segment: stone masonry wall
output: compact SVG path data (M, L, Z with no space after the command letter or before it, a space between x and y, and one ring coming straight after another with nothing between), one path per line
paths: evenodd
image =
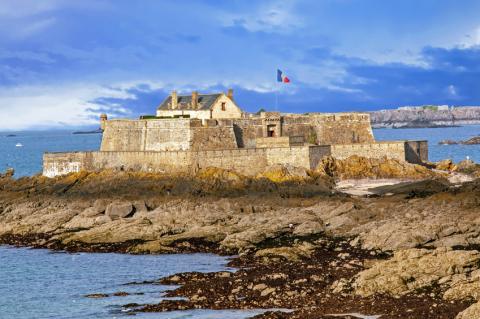
M303 136L306 143L321 145L340 144L367 143L371 143L375 142L371 127L369 114L365 113L340 113L336 114L311 114L307 115L287 114L281 117L282 136ZM251 148L256 147L256 139L265 137L262 119L257 117L246 119L237 119L233 120L235 132L239 147Z
M179 151L145 152L141 151L127 152L83 152L61 153L44 153L44 160L43 175L50 177L83 170L92 171L98 171L106 169L123 170L130 170L150 172L185 173L208 167L216 167L234 170L245 175L255 175L264 170L267 166L275 164L288 164L309 169L315 169L322 158L328 155L341 159L354 155L379 158L385 156L403 161L418 158L426 161L425 152L426 142L400 142L384 142L369 144L360 144L316 146L277 147L265 148L198 151ZM406 154L407 147L411 153Z
M149 152L83 152L61 153L44 153L44 160L43 175L52 177L82 170L91 171L98 171L106 169L121 170L131 170L149 172L158 172L181 173L193 172L199 169L209 167L216 167L234 170L245 175L255 175L264 170L267 166L275 164L290 164L310 169L310 147L288 147L284 148L256 149L234 149L230 150Z
M238 149L237 143L232 125L231 124L227 126L220 125L212 126L207 126L191 127L191 134L192 138L190 142L190 149L194 151L212 150L229 149Z
M411 163L416 163L427 162L428 160L428 142L426 141L407 141L405 144L405 152L406 160Z
M344 159L354 155L370 158L379 158L386 157L403 161L407 160L406 159L405 148L405 141L400 141L398 142L381 142L366 144L354 144L334 145L330 145L331 153L332 157L340 159Z
M317 144L322 145L347 144L360 143L371 143L375 142L370 123L370 118L368 114L360 113L341 113L337 114L309 115L310 122L315 131L317 139Z
M316 168L323 157L331 155L331 147L328 145L324 146L311 146L310 149L310 158L309 156L310 162L310 166L313 170L314 169Z
M173 120L110 120L106 122L100 150L103 151L165 151L188 150L190 147L191 136L189 119L177 119Z
M290 138L287 136L283 136L281 137L269 137L263 138L265 137L257 138L256 141L256 147L259 148L280 147L289 147L290 145Z
M156 119L154 120L115 120L107 121L100 150L103 151L175 151L198 150L228 149L237 148L237 144L231 121L229 120L218 121L214 120L182 119Z

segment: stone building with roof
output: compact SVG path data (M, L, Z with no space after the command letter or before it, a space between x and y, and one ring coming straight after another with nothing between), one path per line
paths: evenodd
M101 116L101 126L103 131L102 142L99 151L83 152L45 153L43 175L51 177L84 170L89 171L100 171L105 169L153 172L184 173L195 172L206 167L216 167L235 171L247 175L256 175L271 165L291 165L314 170L325 155L340 159L355 155L370 158L385 157L415 163L428 161L428 145L426 141L375 141L368 113L328 113L288 114L276 112L262 112L255 114L244 113L233 99L233 91L229 89L228 93L179 95L175 91L161 103L157 110L156 116L143 116L138 119L108 119L105 115Z
M161 118L178 117L200 119L230 119L241 118L243 113L239 106L235 102L233 98L233 90L229 89L227 93L203 94L199 94L196 90L189 95L179 95L175 90L161 103L157 109L156 115Z

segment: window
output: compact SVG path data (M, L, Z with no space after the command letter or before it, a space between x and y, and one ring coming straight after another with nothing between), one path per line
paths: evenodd
M221 105L221 109L222 111L226 111L226 102L222 102Z

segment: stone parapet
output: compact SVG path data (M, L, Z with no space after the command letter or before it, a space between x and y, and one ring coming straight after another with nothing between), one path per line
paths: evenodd
M99 171L108 169L117 170L130 170L148 172L175 173L190 173L202 168L213 167L234 170L245 175L255 175L265 170L268 166L276 164L286 164L309 169L315 169L323 157L330 155L337 158L346 158L353 155L369 157L385 157L397 159L403 161L411 161L426 160L425 153L426 141L400 141L396 142L384 142L363 144L308 146L275 147L248 149L214 150L194 151L158 151L84 152L58 153L44 153L43 175L50 177L81 171Z

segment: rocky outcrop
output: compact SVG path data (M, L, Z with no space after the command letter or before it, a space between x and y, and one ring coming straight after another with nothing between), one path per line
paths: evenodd
M473 137L466 140L461 141L447 140L443 140L438 143L441 145L453 145L457 144L470 145L475 145L480 144L480 136L475 136L477 137Z
M362 296L370 296L375 294L384 293L395 296L399 296L414 292L420 289L430 287L434 285L449 287L460 282L465 282L467 278L479 272L480 258L480 253L477 251L455 251L445 248L440 248L435 250L417 249L412 249L396 251L393 257L389 260L377 262L373 266L359 274L354 283L355 293Z
M340 179L351 179L370 178L375 179L388 178L411 179L419 179L432 178L438 175L424 166L409 163L393 159L383 158L378 159L374 158L368 158L357 156L352 156L348 158L341 160L330 157L324 157L317 167L317 172Z
M53 179L38 176L15 180L10 177L0 178L0 243L81 251L109 251L137 253L214 252L241 255L234 267L245 267L233 275L219 274L205 277L186 294L190 301L166 301L157 306L145 307L146 311L186 309L201 307L253 307L298 309L288 318L312 318L301 311L314 311L317 317L341 308L345 312L361 309L373 314L383 313L387 308L390 314L402 315L406 306L414 310L403 318L449 319L465 309L464 318L477 310L471 300L478 300L480 254L471 248L480 244L480 180L453 186L437 174L425 167L385 160L372 161L358 158L341 161L326 159L316 172L276 166L252 179L233 172L211 168L199 171L196 176L169 176L123 172L81 173ZM412 174L412 181L386 186L370 197L352 197L334 191L332 187L334 179L360 177L395 176L401 180L401 168ZM356 309L350 309L345 305L355 305ZM193 280L196 275L184 277ZM444 166L449 170L451 162Z
M442 145L454 145L459 143L457 141L446 139L448 140L442 140L437 144Z
M464 141L462 141L459 143L466 145L473 145L480 144L480 136L476 136Z
M475 304L471 306L457 315L455 319L473 319L480 318L480 303L475 303Z
M115 220L121 218L125 218L130 216L133 215L134 211L134 207L133 207L132 203L126 202L115 202L110 204L106 207L105 214L107 216L112 220Z

